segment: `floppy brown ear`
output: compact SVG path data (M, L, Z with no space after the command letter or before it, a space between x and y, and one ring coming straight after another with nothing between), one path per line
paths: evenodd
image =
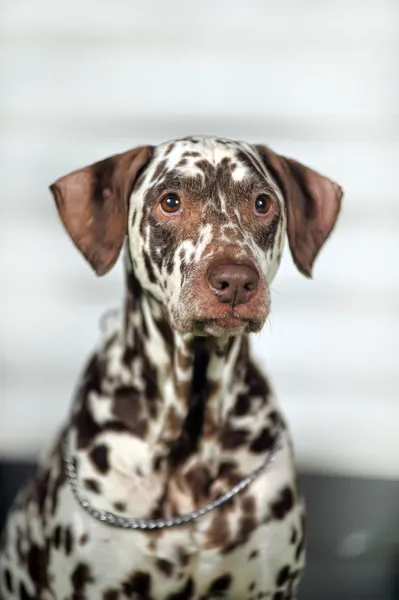
M256 146L265 164L281 189L285 198L287 215L287 230L290 248L295 264L304 275L311 277L313 264L322 246L331 232L336 222L340 209L343 192L340 186L313 170L291 159L278 155L265 146Z
M152 155L152 146L137 148L111 157L71 173L59 179L50 186L61 220L74 243L84 256L98 275L102 275L108 272L118 259L126 235L127 221L128 201L139 172L149 161Z

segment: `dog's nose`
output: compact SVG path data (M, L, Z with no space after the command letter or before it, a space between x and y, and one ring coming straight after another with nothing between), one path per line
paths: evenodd
M245 265L231 264L226 264L211 267L208 273L208 280L210 287L213 292L219 299L221 303L231 304L235 306L247 303L254 294L258 286L259 280L259 276L255 269Z

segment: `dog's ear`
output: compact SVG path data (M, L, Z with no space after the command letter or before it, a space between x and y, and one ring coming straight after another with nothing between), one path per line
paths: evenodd
M111 157L71 173L57 180L50 188L55 200L60 217L70 237L98 275L103 275L108 272L118 259L126 235L127 225L128 201L140 171L150 160L153 150L150 146L137 148Z
M304 275L311 277L313 264L319 251L331 232L336 222L340 209L343 192L339 185L309 168L291 159L278 155L265 146L256 146L266 167L270 172L283 192L286 205L287 219L287 230L290 249L296 266Z

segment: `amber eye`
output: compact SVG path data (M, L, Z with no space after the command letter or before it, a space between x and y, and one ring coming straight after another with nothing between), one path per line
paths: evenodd
M260 216L265 216L269 213L272 206L272 202L270 198L263 194L257 197L255 201L254 208L254 213Z
M176 214L181 211L181 202L178 196L174 193L170 193L163 198L160 204L163 212L169 214Z

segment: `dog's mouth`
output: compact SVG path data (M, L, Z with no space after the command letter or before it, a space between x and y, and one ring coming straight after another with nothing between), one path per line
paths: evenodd
M243 333L250 333L260 331L264 323L263 319L249 318L245 318L238 315L232 311L225 315L211 318L207 317L195 319L192 323L192 329L196 334L205 335L210 335L218 337L228 334L231 335L237 335Z

